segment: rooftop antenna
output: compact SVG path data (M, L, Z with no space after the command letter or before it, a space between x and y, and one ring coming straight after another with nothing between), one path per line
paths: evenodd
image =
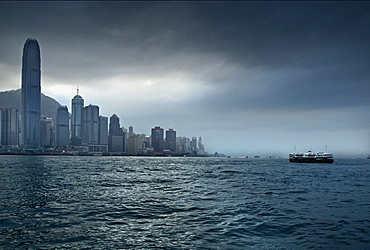
M79 86L77 86L77 95L79 95Z

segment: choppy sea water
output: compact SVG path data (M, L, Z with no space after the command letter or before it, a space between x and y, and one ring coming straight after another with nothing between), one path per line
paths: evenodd
M16 156L0 156L0 249L58 249L63 248L86 249L149 249L154 248L177 249L317 249L370 249L370 160L336 159L335 164L311 164L289 163L287 159L187 158L109 157Z

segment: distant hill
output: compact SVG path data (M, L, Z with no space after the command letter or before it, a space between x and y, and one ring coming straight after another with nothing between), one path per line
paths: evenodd
M13 107L18 109L21 110L21 89L16 89L18 90L12 90L8 91L0 92L0 107ZM53 117L55 120L58 107L61 106L56 100L43 94L41 94L41 114L44 115L48 117Z

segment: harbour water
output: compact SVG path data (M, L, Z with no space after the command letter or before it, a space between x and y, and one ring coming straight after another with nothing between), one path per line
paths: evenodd
M334 164L313 164L291 163L286 159L190 158L113 157L22 156L0 156L0 249L58 249L62 248L85 249L149 249L153 248L180 249L364 249L370 249L370 159L335 159Z

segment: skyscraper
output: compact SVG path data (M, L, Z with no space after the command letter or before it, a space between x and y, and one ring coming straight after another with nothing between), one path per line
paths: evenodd
M12 108L0 108L0 146L11 147L18 147L19 145L19 113L18 109Z
M120 126L119 117L115 114L114 114L110 117L109 130L109 151L112 152L122 152L124 151L125 141L124 133L121 127Z
M193 136L191 141L190 144L191 149L192 153L197 153L198 151L197 138L194 136Z
M128 136L134 135L133 128L134 127L130 125L129 127L129 131Z
M115 114L114 114L110 117L109 130L109 135L121 135L122 133L122 129L120 127L119 117Z
M151 132L152 142L152 147L153 147L155 152L163 152L163 148L164 130L158 126L154 127L156 128L152 128Z
M204 145L202 141L202 139L203 138L199 137L198 146L198 150L200 154L204 154L205 152Z
M90 105L83 108L82 111L82 119L81 136L82 144L89 145L98 145L99 143L99 107L95 105Z
M100 145L104 145L108 146L108 117L103 116L99 116L99 143Z
M133 134L128 136L127 145L127 152L131 153L135 153L139 152L140 148L140 136L138 135Z
M69 145L69 115L67 106L62 106L57 109L56 125L56 132L55 130L56 138L56 146L59 147L65 147Z
M22 132L24 147L28 149L36 149L40 147L40 130L41 108L41 73L40 68L41 62L39 45L36 39L28 38L25 43L23 48L22 67Z
M72 106L71 127L71 144L74 145L79 145L81 144L81 140L82 114L82 109L84 105L84 100L79 94L79 89L77 89L77 94L72 100Z
M176 152L176 131L172 130L174 129L170 129L166 131L166 149L167 149L173 152Z
M45 148L49 148L53 147L54 143L54 122L52 118L44 116L42 116L41 119L40 130L41 132L40 137L40 141L41 147Z

